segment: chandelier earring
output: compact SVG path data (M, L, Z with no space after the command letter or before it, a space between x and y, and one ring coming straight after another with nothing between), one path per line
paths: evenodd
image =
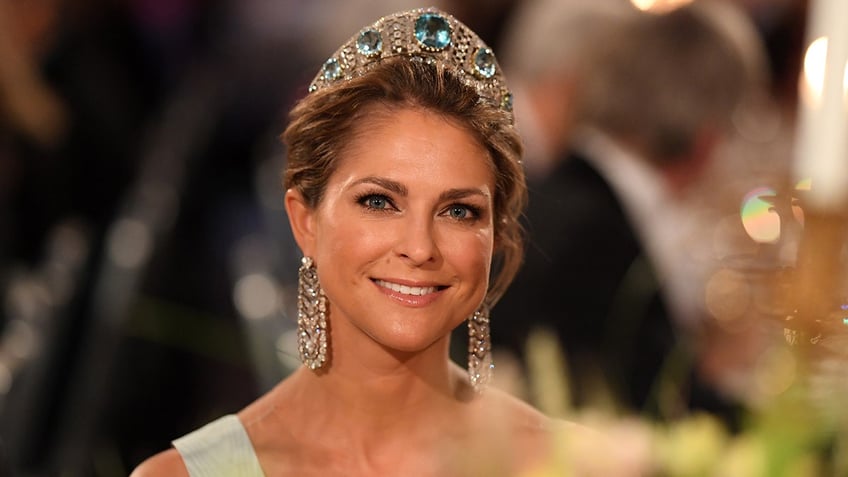
M327 361L328 351L327 302L319 282L316 267L311 257L303 257L298 273L298 294L297 298L298 318L298 349L301 361L312 370L317 370L324 366Z
M471 384L473 388L477 393L482 392L492 379L494 366L491 353L490 325L489 310L485 305L481 305L468 320L469 349L468 362L468 371Z

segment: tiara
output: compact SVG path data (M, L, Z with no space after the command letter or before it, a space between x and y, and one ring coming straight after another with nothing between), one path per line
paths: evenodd
M324 64L309 86L310 93L363 75L384 58L399 56L407 57L414 61L443 65L476 91L480 98L508 112L512 121L512 95L506 86L505 80L493 52L473 31L451 15L434 8L410 10L382 17L373 24L364 28L341 46Z

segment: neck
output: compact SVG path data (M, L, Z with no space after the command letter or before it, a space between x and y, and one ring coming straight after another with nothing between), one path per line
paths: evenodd
M273 452L279 452L278 436L286 435L308 462L315 453L327 461L322 463L343 461L349 475L387 475L398 469L403 462L413 462L420 468L422 455L428 456L427 465L443 465L445 462L430 462L436 449L451 448L466 431L466 400L472 396L462 370L448 361L448 337L444 337L426 350L402 354L372 347L352 348L356 353L342 351L341 343L332 343L332 360L325 369L317 372L302 367L278 385L252 414L264 417L265 441ZM444 475L444 472L432 472L425 475Z
M314 412L321 414L322 428L337 428L348 435L361 434L364 440L373 432L378 436L394 430L409 433L411 425L422 419L429 419L446 413L457 401L457 396L469 396L461 370L448 359L449 336L445 336L424 350L413 352L401 352L386 349L369 340L347 340L343 343L335 341L331 342L332 358L325 370L314 372L302 367L289 381L294 392L292 397L312 408ZM337 333L333 338L340 337L341 333ZM433 426L419 426L423 429Z

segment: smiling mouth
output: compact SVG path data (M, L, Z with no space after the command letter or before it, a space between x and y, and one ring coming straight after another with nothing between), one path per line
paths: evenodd
M378 279L372 280L379 286L401 294L415 296L421 296L434 293L445 288L445 286L432 286L422 287L410 286L393 283Z

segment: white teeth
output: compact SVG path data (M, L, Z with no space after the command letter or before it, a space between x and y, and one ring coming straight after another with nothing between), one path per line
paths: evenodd
M397 284L381 280L374 280L380 286L402 294L418 296L436 292L438 288L434 287L414 287Z

